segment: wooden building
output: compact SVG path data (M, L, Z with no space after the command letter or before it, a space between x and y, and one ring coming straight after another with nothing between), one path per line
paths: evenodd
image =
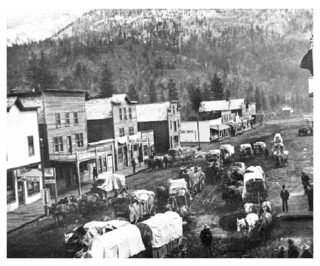
M110 140L103 149L98 144L99 148L92 147L89 150L87 134L87 122L85 110L85 92L74 90L70 91L56 90L46 90L38 93L29 93L19 94L19 97L24 105L29 106L39 106L38 112L39 134L43 140L44 162L46 167L52 167L56 168L57 184L58 191L77 185L79 189L79 193L81 193L81 182L85 182L93 180L93 168L103 169L107 169L108 156L113 155L113 149L114 143Z
M7 212L15 210L21 205L29 204L42 198L41 191L43 186L41 175L37 174L31 178L21 178L21 173L31 171L40 167L41 160L37 111L37 107L25 107L17 97L7 97L7 151L6 155L7 177Z
M178 101L173 101L169 102L147 104L137 104L137 113L138 131L154 130L154 148L156 153L167 153L169 148L173 148L180 147L180 128L181 126L180 109L178 106Z
M92 141L99 141L105 138L111 138L115 139L115 165L117 170L130 166L133 159L137 160L138 156L140 155L144 158L149 156L150 150L150 146L154 140L149 140L149 135L147 137L138 132L136 107L137 103L136 101L131 101L126 94L116 94L109 98L96 98L86 101L86 110L88 122L88 138Z

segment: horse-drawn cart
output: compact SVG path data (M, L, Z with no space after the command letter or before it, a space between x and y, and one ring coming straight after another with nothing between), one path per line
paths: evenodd
M179 173L178 179L184 178L187 184L187 189L196 193L201 191L205 185L205 181L206 177L205 173L202 171L201 167L193 166L191 166L187 167L181 167Z

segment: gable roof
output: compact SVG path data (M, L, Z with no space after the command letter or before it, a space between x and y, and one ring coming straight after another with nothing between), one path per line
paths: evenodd
M228 100L210 101L203 101L200 103L199 112L221 111L226 110L231 110L242 109L241 104L244 103L244 99L234 99L227 101Z
M170 107L170 103L169 101L167 102L160 103L144 104L137 104L136 106L137 118L137 122L143 122L160 121L164 121L168 120L168 110Z
M25 106L20 100L17 96L11 96L7 97L7 112L9 112L12 106L15 105L19 108L20 111L36 111L38 107L38 106L33 105L31 106Z
M103 119L112 118L112 105L111 101L112 97L110 98L104 98L92 99L85 102L85 107L87 120L98 120Z

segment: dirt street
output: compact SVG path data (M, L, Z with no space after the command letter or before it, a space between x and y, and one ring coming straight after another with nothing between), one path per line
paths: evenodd
M303 245L313 240L313 220L298 220L282 221L278 219L274 219L270 238L252 241L248 239L241 233L236 232L236 218L243 218L243 210L226 207L225 203L221 198L221 184L208 181L204 190L197 194L192 201L192 222L189 228L185 233L188 239L188 258L199 258L204 257L204 252L200 242L199 235L204 223L210 225L214 238L213 257L219 258L224 257L228 258L235 257L252 257L269 258L281 244L287 245L287 239L291 237L299 248ZM305 124L305 120L301 118L293 118L286 120L267 121L265 125L258 127L239 136L224 140L220 143L201 144L202 151L207 151L228 143L235 146L236 154L239 153L239 145L245 143L252 143L258 141L266 142L268 148L271 149L274 133L281 133L285 147L289 152L289 165L280 168L275 166L275 162L263 156L256 156L248 159L235 161L243 161L247 167L253 165L260 165L265 172L266 176L268 192L268 199L271 203L276 215L282 212L281 201L279 195L281 190L280 186L284 184L292 195L301 193L303 189L301 182L301 171L304 170L313 180L313 136L298 137L298 128ZM78 225L110 213L106 212L94 214L88 219L79 218L76 223L66 227L59 227L55 225L52 216L36 222L8 235L7 240L7 256L17 258L60 258L65 256L64 241L64 233ZM165 169L157 170L153 172L147 170L126 179L129 189L146 189L155 191L158 184L178 175L179 164ZM205 159L197 159L194 163L206 171L206 164ZM305 209L308 210L306 195L299 198L305 202ZM294 209L294 202L289 200L289 211Z

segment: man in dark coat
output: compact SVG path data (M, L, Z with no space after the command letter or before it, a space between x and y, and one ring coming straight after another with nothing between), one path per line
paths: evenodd
M205 251L206 258L207 257L212 256L212 251L211 246L213 238L212 234L209 227L206 225L204 225L204 229L201 231L200 236L201 243L203 244ZM208 251L210 251L210 254L208 254Z
M279 248L279 251L277 255L276 254L276 258L285 258L285 248L286 250L285 246L281 245Z
M288 258L297 258L299 256L299 252L297 247L295 246L293 241L292 239L288 239Z
M282 188L280 195L280 196L282 200L283 212L286 212L284 211L288 212L288 201L290 194L285 188L285 185L283 185Z
M95 182L98 176L97 169L95 166L93 169L93 179Z
M136 162L134 157L131 162L133 169L133 173L135 173Z
M302 174L301 180L304 188L305 194L306 196L307 192L307 188L309 184L309 181L310 179L308 175L307 176L304 172L300 173Z
M313 185L309 184L307 188L307 195L308 199L309 211L313 211Z

